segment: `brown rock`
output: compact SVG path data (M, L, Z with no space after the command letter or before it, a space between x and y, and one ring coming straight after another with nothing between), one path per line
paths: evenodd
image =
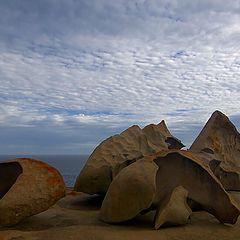
M37 160L22 158L16 160L0 163L0 225L7 226L15 225L16 224L27 217L37 214L46 210L51 206L59 199L65 195L65 187L63 179L59 172L54 168L47 164Z
M218 178L227 190L240 190L240 135L235 127L228 118L222 113L218 111L215 111L210 118L190 148L190 150L194 152L199 153L207 160L213 172Z
M173 189L180 185L184 187L189 193L188 197L195 202L201 205L203 209L215 216L220 222L234 224L237 220L240 213L238 208L234 201L232 200L219 181L209 169L207 166L204 166L203 161L197 154L182 150L171 150L167 151L162 151L158 153L153 157L153 161L159 166L157 173L156 181L157 189L153 205L158 206L161 201L174 190Z
M144 210L148 209L152 204L153 200L156 190L156 183L155 176L156 178L157 167L155 163L151 161L143 160L138 161L127 167L122 170L111 183L107 193L102 204L100 215L101 220L110 223L116 223L125 221L133 218L137 215Z
M164 121L157 125L151 124L142 129L135 125L129 128L120 134L111 137L105 140L98 146L96 148L89 158L86 164L82 170L75 183L74 190L92 194L98 193L105 194L113 178L125 167L140 159L144 156L164 149L173 148L179 148L183 147L180 141L172 136L168 130Z
M237 206L218 180L211 171L208 166L203 164L203 160L198 155L191 152L180 150L163 150L160 152L156 153L151 156L147 156L125 168L118 174L111 184L103 202L101 212L101 219L109 223L113 223L125 221L133 218L139 214L157 208L162 205L171 194L176 187L181 186L188 191L188 197L192 202L196 203L208 212L215 216L220 222L233 224L236 222L240 212Z
M184 188L182 186L178 186L172 191L171 195L166 197L159 205L155 216L155 229L159 229L162 225L168 226L172 226L179 225L187 224L189 218L192 212L190 208L187 203L187 201L188 191Z
M165 121L161 121L158 125L152 124L148 125L142 129L143 132L147 137L149 144L153 143L152 144L152 148L155 150L152 152L156 152L159 151L163 149L180 149L184 146L179 139L175 138L169 131L166 125Z

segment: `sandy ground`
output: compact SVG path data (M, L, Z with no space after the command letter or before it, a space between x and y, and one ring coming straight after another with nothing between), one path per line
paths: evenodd
M59 201L58 203L48 210L42 213L27 219L14 227L8 228L0 227L0 240L36 240L40 239L49 240L47 239L56 240L60 239L67 240L73 239L90 240L134 240L138 239L151 240L184 240L198 239L207 240L236 240L240 239L240 216L238 221L234 226L221 224L212 216L205 212L194 212L188 224L184 226L164 228L157 230L153 230L153 213L138 217L133 221L119 225L111 225L101 222L98 217L102 199L97 196L91 196L81 193L72 192L68 190L67 196ZM237 200L240 206L240 192L231 194Z

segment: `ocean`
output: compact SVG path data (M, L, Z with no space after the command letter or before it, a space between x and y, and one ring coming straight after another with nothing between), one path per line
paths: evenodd
M74 185L76 178L80 172L89 156L87 155L0 155L0 161L3 161L13 159L20 157L24 157L36 159L41 160L51 165L57 169L59 170L59 171L62 175L64 179L66 186L71 187Z

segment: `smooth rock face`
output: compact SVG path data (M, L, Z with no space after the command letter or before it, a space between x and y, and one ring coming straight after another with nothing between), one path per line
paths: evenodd
M188 198L216 217L220 222L233 224L236 222L240 212L237 206L223 187L219 181L211 171L208 165L204 165L202 160L198 154L182 150L163 150L148 157L147 156L125 168L118 174L111 184L102 205L100 218L104 221L110 223L122 222L134 218L140 213L146 212L154 209L158 209L156 220L156 229L165 223L163 211L168 211L166 207L168 203L181 202L179 211L184 209L188 211L186 200L186 192L179 190L172 195L172 194L177 187L182 186L188 193ZM181 223L186 221L187 212L180 214L179 219L172 216L172 222ZM172 211L169 210L170 220ZM171 195L170 200L166 201Z
M132 219L144 210L148 209L152 204L155 195L156 189L156 173L158 168L154 162L145 160L144 159L138 161L123 169L116 177L112 182L105 197L101 207L100 216L101 220L110 223L116 223L121 222Z
M156 206L179 185L183 186L188 192L188 197L202 206L202 208L216 217L220 222L233 224L236 222L240 212L234 201L232 200L219 181L209 169L202 164L202 159L196 154L182 150L172 150L168 151L162 151L154 156L153 161L157 164L159 168L157 172L156 182L157 190L153 204Z
M159 205L155 216L155 229L159 229L162 225L169 226L173 226L187 224L189 218L192 212L190 208L187 203L187 201L188 191L184 188L182 186L178 186L172 191L171 195L166 197Z
M115 135L105 140L98 146L96 148L89 158L86 164L82 170L75 183L74 190L92 194L97 194L95 193L105 194L107 191L110 184L115 177L122 169L145 156L164 149L175 148L179 149L184 146L180 141L172 136L168 130L164 121L157 125L151 124L142 129L135 125L129 128L120 134L119 135Z
M190 148L190 152L191 151L199 153L207 159L211 168L213 172L218 178L227 190L240 190L240 135L235 127L228 118L222 113L218 111L215 111L210 118Z
M0 163L0 225L7 226L15 225L16 224L25 218L39 213L46 210L62 197L65 196L65 187L63 179L59 172L54 168L47 164L37 160L23 158L3 163Z

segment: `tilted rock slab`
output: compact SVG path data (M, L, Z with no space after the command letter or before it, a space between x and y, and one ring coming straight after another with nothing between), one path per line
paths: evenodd
M116 223L126 221L131 219L138 215L141 212L151 207L155 195L156 189L156 173L158 168L155 163L151 161L147 161L143 159L138 161L123 169L116 177L110 185L110 186L102 204L100 215L100 219L106 222L111 223Z
M163 121L157 125L151 124L142 129L139 126L135 125L122 132L121 134L115 135L108 138L98 145L89 158L77 179L75 183L74 190L76 191L80 191L91 194L97 194L95 193L105 194L107 191L110 184L115 176L124 168L146 155L165 149L175 148L179 149L183 147L183 145L179 140L172 136L168 130L164 121Z
M236 128L230 120L222 113L218 111L215 111L210 118L190 148L190 150L194 152L199 153L208 161L211 168L213 172L222 183L226 190L240 190L240 135Z
M169 151L162 151L155 156L153 160L159 168L157 172L156 182L157 188L156 186L157 191L155 197L153 205L159 206L158 205L165 197L173 191L173 189L180 185L184 187L188 192L188 198L201 205L203 209L216 217L220 222L234 224L235 224L240 213L236 203L234 201L226 191L222 185L212 172L210 171L208 167L202 164L203 160L199 156L188 151L180 150L171 150Z
M5 226L9 226L14 225L26 218L44 211L56 203L56 201L65 196L65 185L62 177L56 169L47 164L40 161L26 158L19 158L11 161L0 163L0 225Z
M188 192L188 197L193 201L201 205L203 209L214 215L220 222L233 224L236 222L240 212L235 203L212 172L207 167L203 165L201 160L198 155L194 155L193 153L181 150L165 150L146 157L123 169L112 182L104 199L101 210L100 217L103 221L110 223L122 222L134 218L140 213L147 212L147 210L156 209L163 204L167 196L170 196L176 187L181 186ZM177 217L175 222L178 222Z
M188 223L189 218L192 213L192 209L188 206L187 201L188 191L184 188L182 186L178 186L172 191L171 195L166 197L159 205L155 216L155 226L154 226L156 230L160 228L162 225L166 226L170 226L183 225Z

